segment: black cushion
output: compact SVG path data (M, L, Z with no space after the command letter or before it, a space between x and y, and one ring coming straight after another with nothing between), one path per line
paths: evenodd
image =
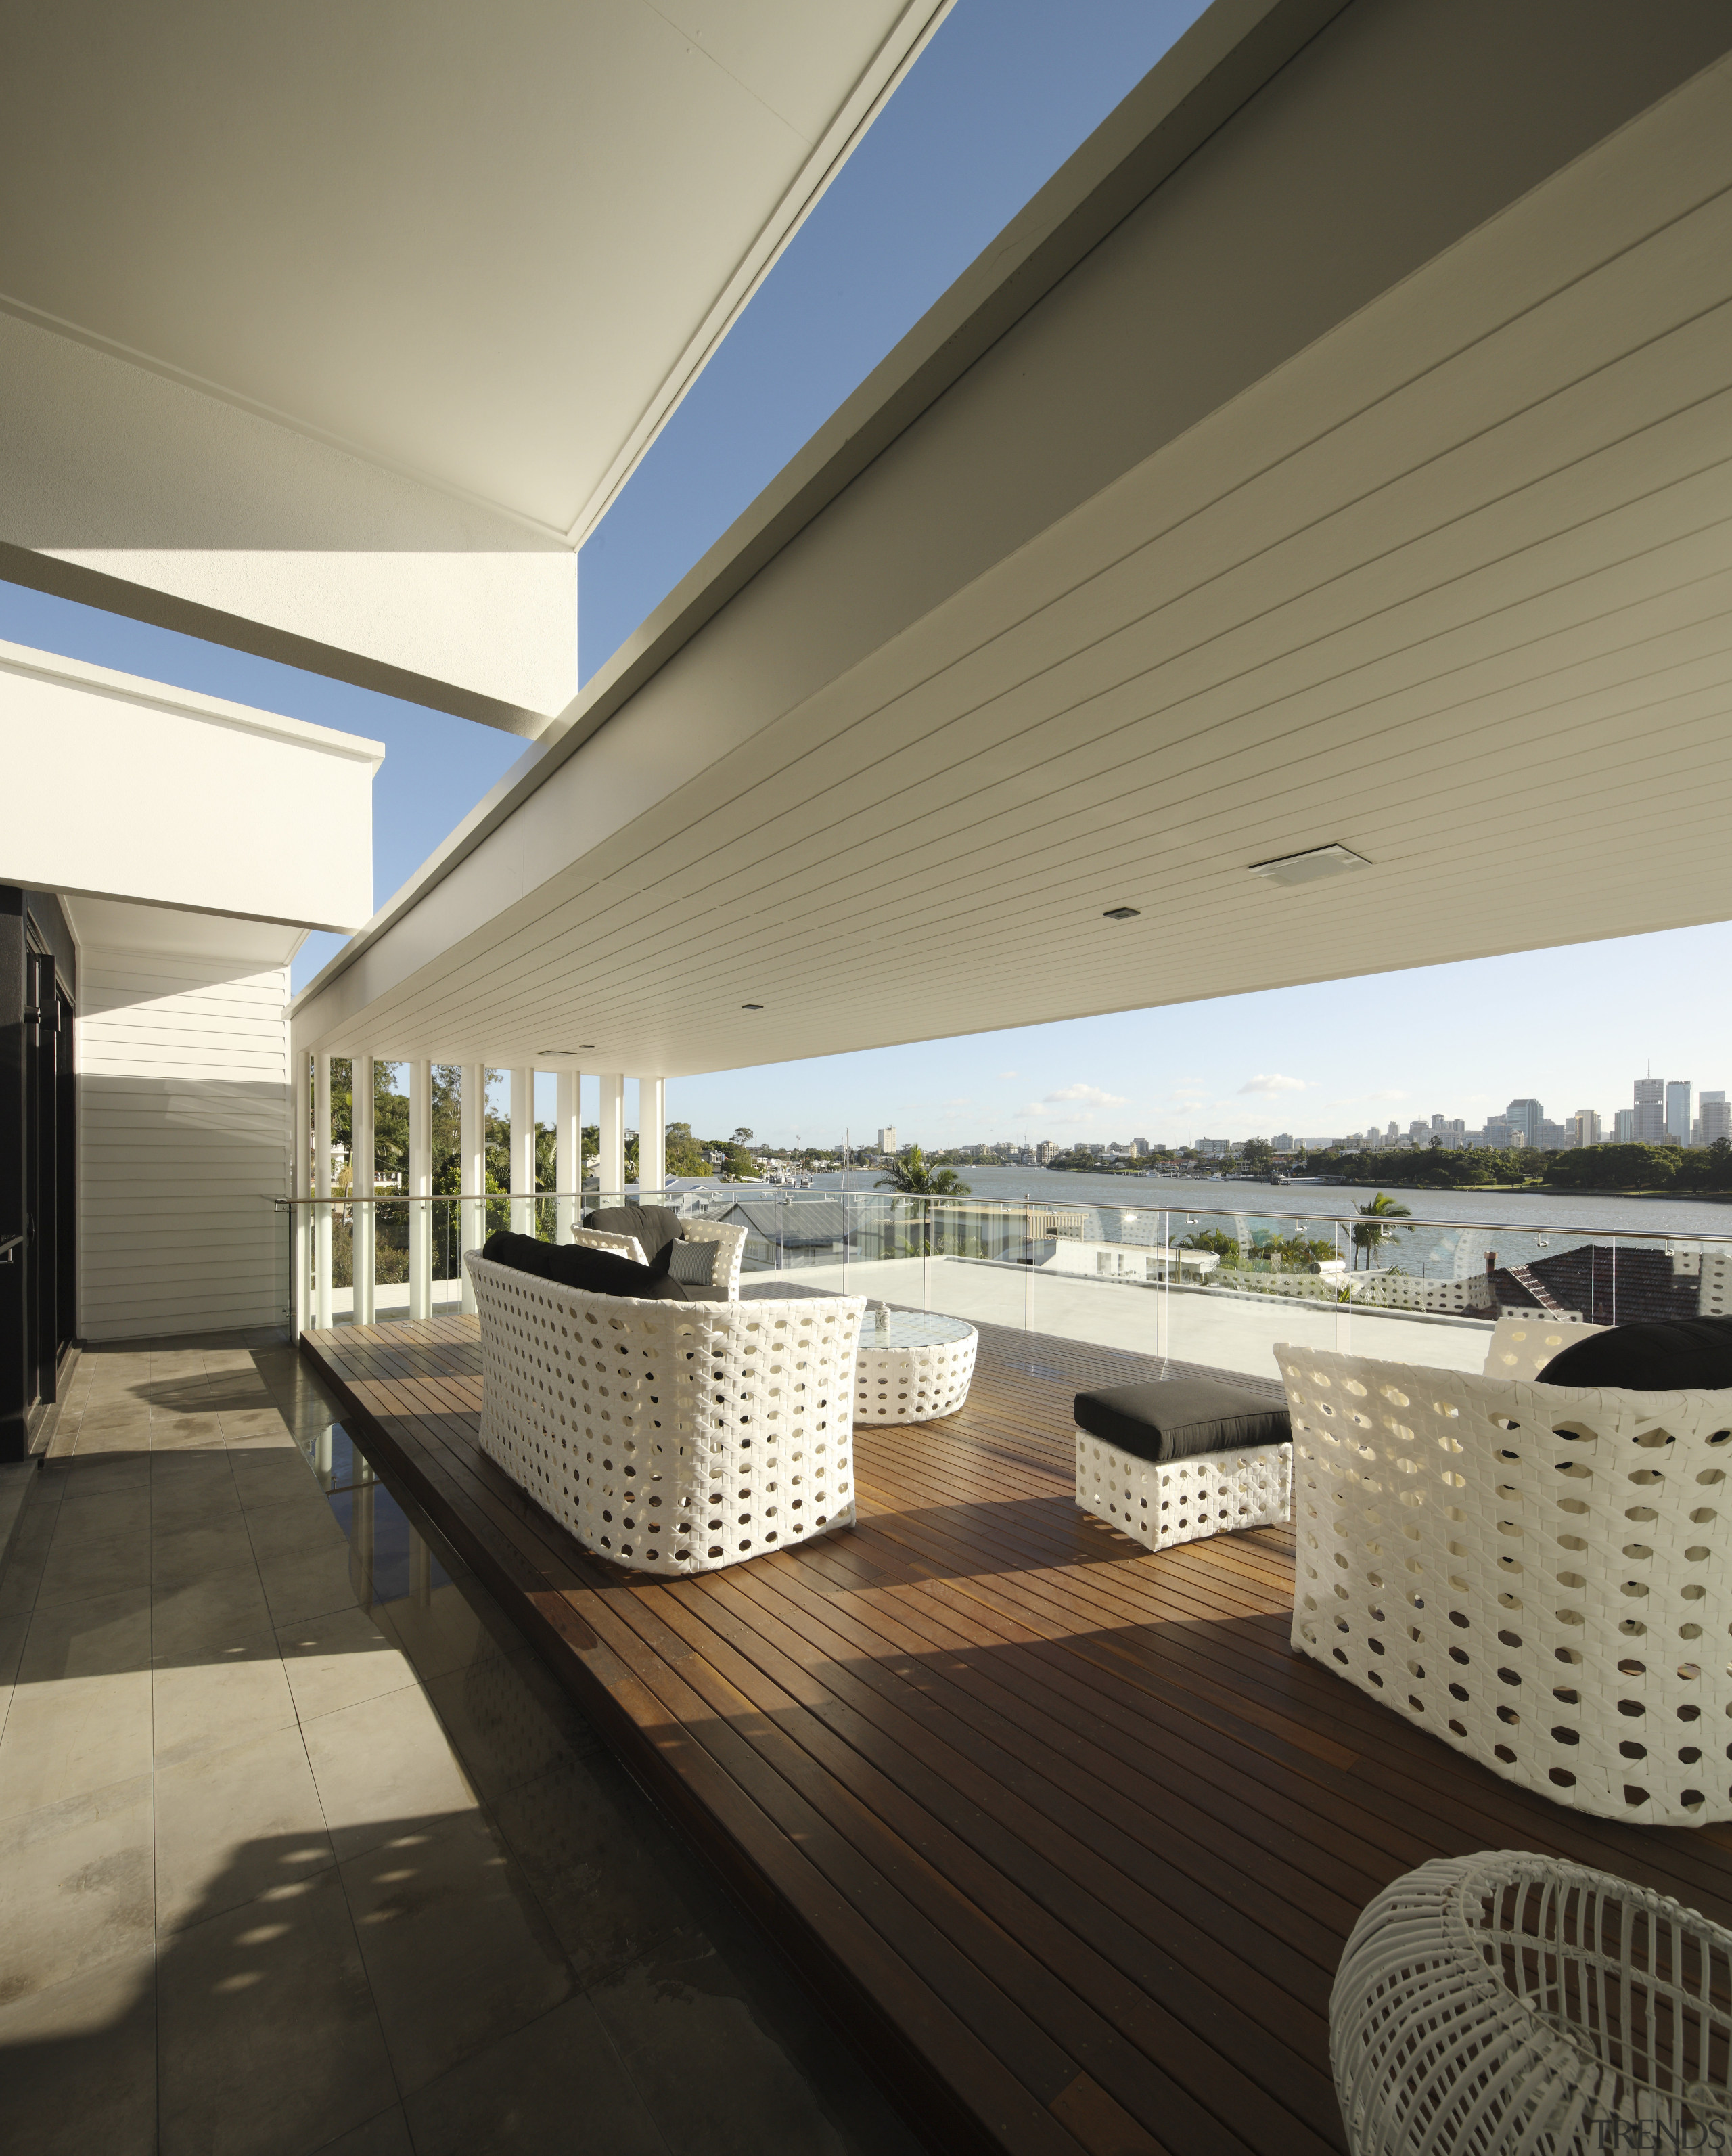
M1075 1396L1075 1426L1130 1455L1153 1461L1170 1460L1291 1440L1289 1411L1252 1390L1207 1380L1175 1379L1106 1387Z
M1579 1340L1552 1358L1539 1373L1537 1382L1543 1384L1651 1391L1732 1389L1732 1317L1698 1316L1670 1320L1625 1323Z
M599 1294L684 1301L699 1300L685 1285L669 1276L668 1252L665 1247L654 1263L643 1266L623 1255L578 1245L558 1245L501 1229L489 1237L481 1250L484 1258L560 1285Z
M679 1234L679 1216L670 1208L632 1204L623 1204L593 1210L585 1215L583 1225L611 1234L632 1236L637 1240L648 1260L653 1260L664 1247L674 1241Z
M712 1290L715 1283L715 1265L720 1245L710 1241L692 1242L681 1238L669 1245L664 1255L668 1259L670 1277L694 1289Z

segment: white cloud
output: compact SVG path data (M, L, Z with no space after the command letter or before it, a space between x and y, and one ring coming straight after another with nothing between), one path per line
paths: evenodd
M1123 1105L1126 1096L1115 1096L1099 1088L1084 1084L1077 1084L1045 1094L1042 1098L1044 1103L1081 1102L1094 1106Z
M1256 1075L1238 1089L1241 1093L1269 1096L1305 1090L1305 1081L1278 1073Z

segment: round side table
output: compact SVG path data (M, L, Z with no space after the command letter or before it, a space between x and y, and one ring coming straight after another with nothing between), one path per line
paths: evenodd
M924 1422L956 1413L966 1401L979 1339L974 1327L960 1319L934 1314L886 1310L881 1306L869 1310L861 1328L856 1367L854 1420L858 1424Z

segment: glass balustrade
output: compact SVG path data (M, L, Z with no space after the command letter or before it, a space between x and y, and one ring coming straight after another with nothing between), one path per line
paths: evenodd
M1292 1342L1469 1371L1481 1369L1490 1327L1501 1313L1545 1312L1563 1322L1605 1325L1633 1318L1732 1311L1732 1236L1683 1238L1536 1223L1485 1224L1287 1209L1267 1213L1212 1208L925 1199L882 1192L780 1190L721 1184L667 1194L661 1201L683 1217L724 1220L746 1229L741 1279L747 1293L847 1293L989 1325L1088 1342L1170 1363L1271 1378L1276 1344ZM504 1194L297 1200L284 1211L304 1324L391 1323L418 1313L442 1316L469 1307L461 1255L512 1221L550 1241L589 1209L638 1198L591 1192L513 1199Z

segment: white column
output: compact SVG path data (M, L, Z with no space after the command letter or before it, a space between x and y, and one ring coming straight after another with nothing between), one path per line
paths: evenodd
M534 1196L535 1187L534 1069L513 1069L510 1073L510 1220L514 1232L533 1237L535 1232Z
M479 1249L485 1240L485 1065L468 1064L463 1067L461 1081L459 1189L465 1194L461 1203L460 1242L462 1251ZM463 1278L462 1310L474 1315L476 1306L473 1286L465 1272Z
M290 1180L291 1244L293 1327L297 1338L311 1323L310 1291L310 1208L304 1202L310 1194L310 1059L305 1052L292 1055Z
M314 1057L313 1162L315 1235L314 1322L316 1327L328 1328L331 1322L332 1207L331 1111L331 1056L321 1051Z
M376 1185L375 1059L369 1054L351 1058L351 1239L354 1323L371 1326L376 1318L376 1208L372 1199Z
M598 1181L601 1193L607 1199L615 1199L624 1188L624 1097L625 1079L623 1074L602 1074L600 1081L601 1092L599 1129Z
M570 1069L557 1073L556 1120L556 1187L561 1194L556 1206L555 1241L567 1243L582 1218L582 1074Z
M661 1192L665 1185L665 1081L664 1078L639 1078L639 1180L641 1198L651 1192Z
M431 1189L431 1064L428 1060L414 1060L408 1065L410 1089L410 1125L407 1188L409 1198L410 1318L424 1320L431 1316L433 1250Z

